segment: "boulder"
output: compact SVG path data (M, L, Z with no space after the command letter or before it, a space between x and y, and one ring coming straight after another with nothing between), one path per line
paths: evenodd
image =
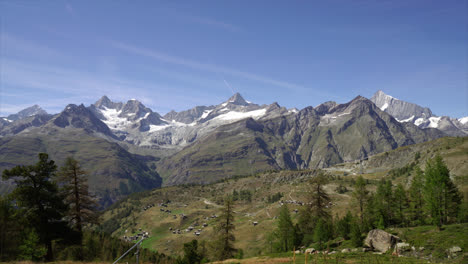
M352 251L348 248L345 248L341 250L341 253L348 253Z
M366 245L374 250L376 250L382 252L386 252L390 249L394 247L395 244L399 241L400 241L400 238L384 231L379 229L370 230L365 240L365 245Z
M457 253L462 251L461 247L457 246L454 246L448 250L450 251L448 252L453 253Z
M409 251L411 248L409 244L404 242L401 242L396 244L396 248L394 248L398 251L396 252L400 252Z

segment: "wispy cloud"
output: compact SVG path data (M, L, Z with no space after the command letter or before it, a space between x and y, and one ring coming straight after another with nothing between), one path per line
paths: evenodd
M50 48L46 46L31 42L21 38L12 35L6 32L1 32L0 34L1 48L1 52L3 57L8 56L12 54L26 56L31 56L43 58L57 57L59 56L63 57L65 55L58 51Z
M126 101L131 98L135 98L154 110L163 113L173 109L181 110L191 105L195 106L206 103L210 95L202 92L199 99L189 95L173 93L174 90L184 90L179 87L162 85L156 82L135 80L113 75L108 75L69 68L57 65L43 64L6 58L2 59L1 80L2 89L0 95L0 116L11 114L34 104L38 104L49 112L53 113L62 110L66 104L73 103L78 104L82 103L89 104L95 102L101 95L109 95L113 100ZM13 104L18 98L22 98L22 102L26 101L29 103Z
M196 69L220 74L229 75L263 83L287 89L298 90L311 90L301 85L300 85L289 82L278 80L264 76L235 69L218 65L210 64L196 61L180 57L174 56L148 49L138 47L120 42L114 42L111 42L114 47L127 52L164 62Z

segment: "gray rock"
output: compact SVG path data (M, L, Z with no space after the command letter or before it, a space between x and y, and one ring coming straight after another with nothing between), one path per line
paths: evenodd
M379 229L370 230L365 240L365 245L371 248L372 249L382 252L386 252L390 249L394 247L397 242L400 241L400 238L384 231Z
M453 253L457 253L462 251L461 247L457 246L454 246L448 250L450 251L448 252Z
M348 248L344 248L346 249L342 249L341 252L342 253L348 253L352 251Z

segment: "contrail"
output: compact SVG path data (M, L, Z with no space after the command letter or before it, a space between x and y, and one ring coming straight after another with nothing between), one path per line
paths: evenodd
M223 78L223 80L227 87L230 88L230 89L234 95L234 92L235 94L234 90L228 82Z

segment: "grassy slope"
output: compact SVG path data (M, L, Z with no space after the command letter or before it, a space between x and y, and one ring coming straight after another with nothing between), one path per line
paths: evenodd
M266 197L281 191L284 195L283 200L297 200L304 201L307 188L306 182L314 171L306 171L284 171L259 174L249 177L228 180L219 183L202 186L175 186L154 190L141 195L137 198L130 197L104 213L104 219L115 217L126 208L133 206L134 210L126 217L121 219L121 227L113 233L117 236L130 235L140 228L151 232L151 238L144 242L144 246L169 254L180 254L183 244L196 238L200 240L211 240L213 232L214 219L204 220L214 214L219 214L219 205L223 196L235 190L250 190L253 194L253 199L251 203L240 201L236 202L235 212L236 228L235 235L237 240L236 247L244 249L245 256L256 256L270 252L266 240L266 235L275 228L276 224L274 217L278 215L279 203L266 203ZM440 151L450 170L461 175L464 161L468 160L467 145L468 139L445 138L429 142L401 148L388 152L385 160L380 162L381 167L371 168L377 172L361 174L366 178L371 180L368 189L375 190L375 180L386 176L390 167L385 167L387 163L393 162L395 167L401 167L414 160L415 151L421 152L420 164L424 164L426 158L432 157L435 151ZM334 191L340 183L352 191L352 179L356 177L360 167L354 163L333 167L329 172L335 179L325 188L333 199L332 214L343 215L348 210L354 210L350 192L339 194ZM204 229L198 238L192 232L176 235L169 232L170 227L183 230L188 227L197 223L201 226L204 222L208 223L208 227ZM160 211L160 207L156 206L145 211L141 210L146 204L158 204L166 199L173 201L165 209L173 210L171 214ZM457 177L457 182L461 190L466 190L468 184L465 177ZM404 175L393 179L394 183L400 182L407 183L409 177ZM450 229L440 238L446 241L453 241L447 238L456 231ZM381 158L382 154L370 159L367 164L378 164L376 160ZM443 243L434 243L441 250L450 246ZM465 239L460 245L464 250L468 250ZM178 215L183 213L189 218L182 221ZM289 210L299 209L299 205L289 205ZM252 225L253 220L260 223L256 226ZM424 229L433 230L433 227L420 227ZM450 143L450 148L440 147ZM293 220L296 221L296 214L292 213ZM401 160L397 159L402 156L409 157ZM393 161L389 161L389 157L395 157ZM409 236L408 241L414 239ZM401 154L404 150L405 155ZM368 165L367 170L371 169ZM176 214L177 218L172 217Z
M38 152L46 152L60 167L66 157L72 156L81 163L83 167L86 171L90 172L89 183L91 190L95 192L101 197L105 196L110 200L114 201L131 192L138 191L159 186L160 182L159 177L156 172L150 170L145 163L141 161L134 155L129 153L115 143L111 143L103 139L88 135L79 130L69 130L59 136L38 136L34 137L22 136L18 136L0 139L0 171L18 165L36 163ZM121 183L127 185L128 192L124 193L120 188Z

